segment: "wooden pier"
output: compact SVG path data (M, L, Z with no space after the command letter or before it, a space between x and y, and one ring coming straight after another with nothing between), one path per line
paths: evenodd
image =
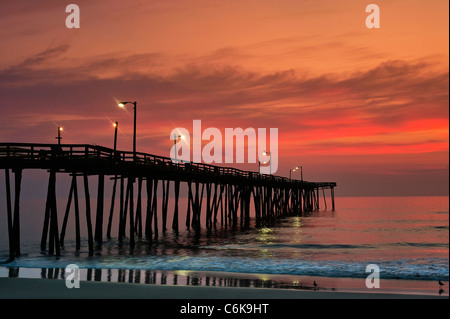
M5 171L6 206L10 260L20 255L20 202L22 171L28 169L48 170L48 183L47 196L42 227L41 250L48 250L49 254L60 255L60 246L63 246L70 211L73 203L75 219L76 249L80 249L80 204L78 198L78 182L82 180L85 197L85 214L90 255L94 253L94 242L102 242L106 227L106 237L110 238L114 218L118 219L118 237L121 241L127 234L132 247L135 243L135 238L144 236L150 239L159 237L158 218L161 218L163 233L167 230L170 184L173 183L174 195L174 205L171 227L177 233L180 227L179 212L180 184L186 183L188 191L188 202L185 223L185 227L200 230L203 218L207 229L216 227L219 222L222 227L248 226L250 222L250 207L253 199L254 217L258 227L280 217L294 215L300 216L305 213L319 210L320 190L322 191L325 208L327 208L325 189L330 189L332 209L335 210L334 193L335 182L310 182L230 168L199 163L185 162L175 163L169 158L149 154L115 150L99 146L79 144L46 144L0 143L0 169ZM71 174L71 184L61 228L58 221L56 191L56 173ZM94 219L91 215L89 178L97 178L97 202ZM105 181L108 177L113 183L109 211L105 210ZM158 187L162 190L162 202L158 210ZM114 216L117 194L119 203L118 216ZM11 180L14 180L14 202L11 196ZM142 196L147 197L147 206L142 208ZM207 209L202 218L202 209L205 205Z

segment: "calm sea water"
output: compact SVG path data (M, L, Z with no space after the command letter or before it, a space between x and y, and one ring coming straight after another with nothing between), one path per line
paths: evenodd
M151 242L144 239L137 239L135 248L131 249L126 240L120 244L115 237L97 247L94 256L88 256L87 239L83 238L81 251L75 251L74 241L69 230L61 257L50 256L39 250L41 221L23 227L22 255L13 262L0 268L0 277L16 276L18 271L24 276L33 276L33 270L45 271L49 269L62 269L73 263L100 276L100 280L110 280L112 272L119 279L125 270L139 275L143 272L151 277L151 271L173 271L183 275L190 271L282 275L364 278L368 275L365 271L368 264L375 264L379 266L382 278L389 279L436 280L449 281L449 197L369 197L364 198L336 198L336 211L325 210L303 217L289 217L281 219L269 226L258 228L227 230L220 227L209 232L204 228L199 236L193 231L182 230L177 236L169 229L164 235L161 231L158 239ZM8 255L7 241L4 231L1 238L0 260L5 260ZM102 272L106 272L109 279L101 278ZM180 225L185 223L180 217ZM33 229L37 230L32 237ZM7 220L1 216L2 222Z

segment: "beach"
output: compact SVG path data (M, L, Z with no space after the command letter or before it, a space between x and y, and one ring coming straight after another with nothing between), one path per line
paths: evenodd
M97 245L94 256L89 255L84 237L80 250L76 250L73 238L67 238L59 256L53 256L39 249L39 231L24 231L21 257L0 266L0 298L52 298L187 299L313 299L448 298L448 197L422 198L340 198L340 209L334 212L326 211L312 215L287 217L264 227L251 227L247 229L218 229L210 234L203 228L200 235L187 230L176 235L168 231L152 241L141 237L132 249L127 240L108 239ZM68 289L63 282L69 273L65 270L70 263L79 266L81 289ZM370 264L379 267L380 288L368 289L366 280L372 273L366 269ZM0 254L1 260L7 260L8 252L5 239ZM438 280L444 283L442 292Z
M91 281L81 280L78 288L67 288L65 279L33 278L0 278L0 299L131 299L258 299L262 300L269 299L449 299L448 288L440 291L437 282L405 280L382 280L380 289L369 289L363 285L364 280L349 278L308 277L276 276L264 275L265 281L271 285L254 286L260 276L255 274L191 273L191 280L197 282L189 285L179 276L179 284L175 284L169 280L167 284L150 284L131 282L125 282ZM210 282L206 285L204 278L214 278L218 281ZM313 287L312 282L318 282L318 287ZM444 287L448 287L448 282L444 282ZM174 273L165 273L169 277Z
M129 283L85 282L80 282L80 288L67 289L64 280L18 278L0 278L0 298L5 299L127 299L262 299L381 299L448 299L448 296L395 293L373 293L351 292L311 291L287 289L250 288L213 287L195 286L179 286L145 285Z

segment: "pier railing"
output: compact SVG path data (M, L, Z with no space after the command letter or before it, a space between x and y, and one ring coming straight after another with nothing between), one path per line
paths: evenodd
M276 184L287 183L298 186L304 186L329 187L334 187L337 183L322 182L311 182L296 180L274 175L264 174L257 172L241 170L236 168L219 166L209 164L183 161L176 163L170 158L141 152L122 151L96 145L84 144L59 144L19 143L0 143L0 168L6 168L6 163L13 161L24 161L35 164L31 166L39 166L39 163L45 163L46 161L103 160L118 164L123 163L131 164L136 167L142 166L151 167L159 170L178 171L189 173L202 174L221 176L229 176L260 181L276 183Z
M162 218L162 230L166 230L170 184L173 183L174 197L174 207L172 229L178 231L178 207L181 182L186 183L188 190L186 220L186 227L192 227L198 231L201 227L201 215L204 190L206 190L206 208L205 221L208 230L217 225L220 211L220 222L223 226L240 224L247 227L250 222L250 202L253 197L254 215L258 226L280 217L319 210L319 190L322 189L325 207L326 203L324 189L329 188L331 192L332 207L334 211L334 182L310 182L232 168L200 163L180 161L175 162L170 158L145 153L116 150L96 145L79 144L0 143L0 169L4 170L7 210L8 233L10 248L10 261L20 254L20 196L23 170L28 169L48 170L49 174L47 194L41 243L41 250L46 250L48 240L48 253L60 255L60 246L63 242L72 200L73 197L76 222L76 248L80 250L80 237L77 177L83 177L86 207L85 211L88 236L89 254L93 254L94 248L93 241L102 242L103 236L105 177L109 175L113 181L110 212L108 220L107 237L110 238L117 184L120 184L119 195L120 208L118 222L118 239L123 240L127 223L127 215L129 210L129 240L133 248L135 233L140 236L144 233L147 238L158 237L158 184L162 192L162 202L160 214ZM57 212L56 173L69 173L72 177L61 233L59 231ZM97 176L97 204L94 235L91 217L90 196L88 176ZM10 171L14 174L14 209L12 197ZM144 223L144 211L142 207L142 196L148 197ZM134 188L137 188L137 201L134 205ZM145 182L147 194L143 195L142 186Z

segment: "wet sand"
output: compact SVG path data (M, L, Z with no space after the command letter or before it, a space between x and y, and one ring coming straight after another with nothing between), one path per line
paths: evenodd
M337 291L287 289L255 288L225 287L168 285L152 285L128 283L102 282L80 281L80 288L67 289L65 280L57 279L13 278L0 278L0 299L7 299L262 299L380 299L449 299L448 295L444 296L415 293L387 292Z

